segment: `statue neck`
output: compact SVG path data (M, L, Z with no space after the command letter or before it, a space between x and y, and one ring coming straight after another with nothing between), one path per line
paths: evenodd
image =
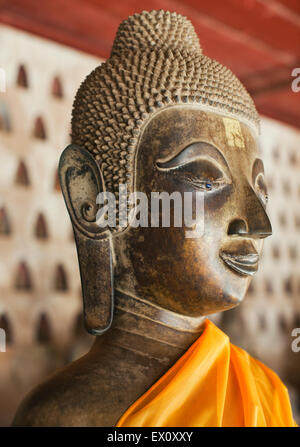
M104 334L97 337L93 347L94 351L100 349L100 351L107 345L113 345L146 356L171 367L171 363L177 360L202 333L204 325L205 317L192 317L184 316L162 308L140 298L130 295L119 290L115 290L115 295L114 318L111 328Z

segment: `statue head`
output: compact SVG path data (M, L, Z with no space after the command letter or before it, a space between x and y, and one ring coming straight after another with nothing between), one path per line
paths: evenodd
M177 313L189 316L205 315L234 307L243 299L253 275L257 269L263 241L272 231L266 212L267 193L263 165L259 155L259 118L252 99L240 82L227 68L203 54L196 33L190 21L180 15L163 11L144 12L128 18L120 25L113 46L110 58L94 70L81 84L74 102L72 120L72 144L65 149L60 161L60 178L63 192L73 225L78 252L83 292L86 327L91 333L100 334L109 327L113 317L113 296L116 289ZM118 211L114 225L99 225L97 214L99 210L96 200L98 193L114 196ZM155 209L160 224L153 218L152 192L167 194L171 198L165 211L170 211L169 225L162 226L164 211ZM186 230L185 212L191 204L194 215L198 205L201 212L193 219L194 227L201 231ZM120 184L129 193L135 193L139 201L127 203L121 197ZM141 206L144 196L148 201L147 214L139 211L140 225L136 226L137 202ZM127 212L136 219L126 220Z

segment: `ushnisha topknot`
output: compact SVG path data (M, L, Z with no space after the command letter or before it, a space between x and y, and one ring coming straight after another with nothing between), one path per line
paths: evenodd
M174 105L183 104L198 104L206 109L234 117L259 130L259 117L251 98L241 83L231 71L214 60L202 54L197 35L190 21L179 14L161 10L149 12L145 11L130 17L120 24L113 46L110 58L90 73L80 86L75 98L72 115L72 142L87 149L94 155L102 171L106 190L112 192L118 197L119 184L127 184L128 192L132 192L134 187L133 170L133 158L141 128L157 110Z
M202 53L198 37L191 22L187 18L175 13L171 13L167 11L160 10L160 11L144 12L140 14L136 14L131 16L120 24L112 47L111 56L119 56L122 52L143 50L158 51L162 51L166 52L170 49L182 52L187 51Z

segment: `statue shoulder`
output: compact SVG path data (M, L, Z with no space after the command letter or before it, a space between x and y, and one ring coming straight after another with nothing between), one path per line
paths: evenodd
M56 373L43 383L31 391L21 404L16 414L13 422L13 426L102 426L111 427L115 425L126 409L152 385L151 380L136 386L138 376L147 379L147 373L150 367L160 376L161 372L156 363L146 361L144 356L138 356L135 352L125 351L119 347L109 345L100 352L95 353L91 351L83 357L68 365Z
M33 389L24 399L18 409L12 423L13 426L73 426L102 425L101 416L101 394L103 394L101 388L102 379L94 383L90 368L87 367L86 363L79 359L57 372L44 382ZM97 413L95 410L95 404L97 404ZM96 414L99 421L95 420Z

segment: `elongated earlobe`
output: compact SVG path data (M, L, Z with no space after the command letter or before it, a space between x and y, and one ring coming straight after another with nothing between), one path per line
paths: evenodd
M73 226L77 249L80 271L82 287L85 324L87 331L94 335L100 335L110 327L113 317L114 290L113 281L113 250L111 232L105 228L100 228L96 222L97 207L96 202L97 195L104 190L104 182L99 167L90 153L81 147L72 144L67 147L61 156L59 166L59 174L61 186L65 201Z
M88 332L94 335L100 335L108 329L112 323L113 317L114 292L113 279L112 242L111 237L94 240L81 234L75 229L75 236L80 269L82 288L85 326Z

